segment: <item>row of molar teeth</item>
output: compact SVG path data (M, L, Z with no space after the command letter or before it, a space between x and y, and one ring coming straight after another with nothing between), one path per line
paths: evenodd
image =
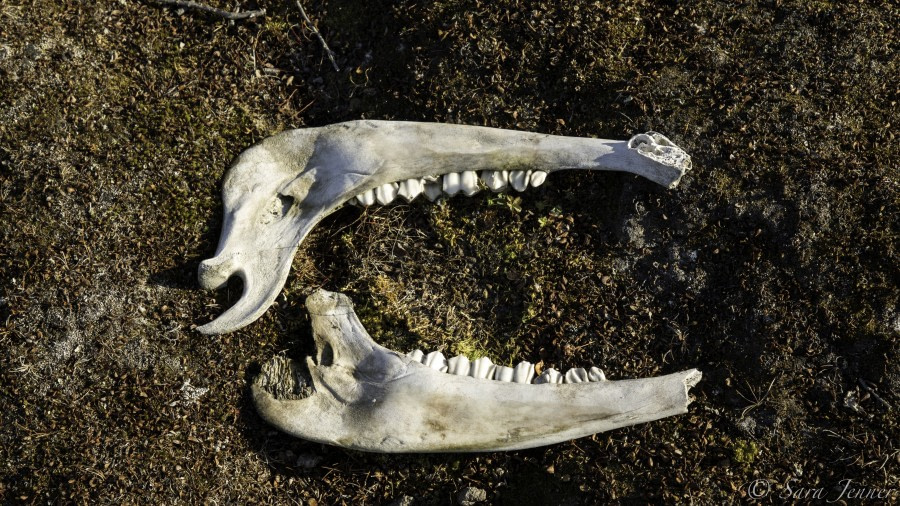
M408 356L430 368L445 373L463 376L469 376L479 379L489 379L506 382L542 384L549 383L557 384L606 381L605 373L595 366L589 369L579 368L569 369L564 375L552 368L545 369L539 376L535 377L535 369L534 365L526 361L521 362L514 367L509 367L493 364L489 358L482 357L473 361L462 355L454 357L448 360L441 352L437 351L426 354L419 350L408 353Z
M543 171L482 171L480 176L474 171L467 171L423 178L408 179L397 183L388 183L362 193L353 199L354 203L369 206L378 203L384 205L391 203L399 196L410 202L423 193L428 200L434 201L443 194L451 196L461 193L467 196L471 196L480 191L479 179L489 189L495 192L500 192L511 186L516 191L525 191L529 186L536 187L541 185L546 179L547 173Z

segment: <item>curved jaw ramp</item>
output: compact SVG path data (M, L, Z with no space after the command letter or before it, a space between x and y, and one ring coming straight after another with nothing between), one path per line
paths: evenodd
M551 444L686 412L690 399L687 391L701 379L701 373L694 369L659 377L635 380L607 381L601 370L570 369L564 376L550 369L535 379L532 365L524 361L514 368L493 365L485 357L470 363L464 356L446 359L439 353L403 355L377 345L360 324L346 295L319 290L307 299L318 355L303 362L277 357L265 364L250 388L258 412L268 423L296 437L357 450L388 453L444 452L474 452L522 449Z
M378 121L354 121L321 127L286 131L266 139L240 154L228 171L223 183L224 224L215 257L200 264L199 279L203 288L221 288L232 275L242 276L246 287L240 300L216 320L198 328L203 333L216 334L234 331L256 320L273 301L285 283L294 253L308 232L323 218L345 203L387 204L401 196L409 202L421 195L432 200L461 193L469 196L484 189L502 191L510 188L519 191L542 184L551 172L570 169L628 171L672 189L691 166L690 156L662 135L654 132L639 134L626 141L567 137L482 127L429 123Z

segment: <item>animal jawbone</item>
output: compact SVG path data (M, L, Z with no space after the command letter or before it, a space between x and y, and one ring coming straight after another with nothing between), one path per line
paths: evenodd
M554 171L572 169L623 171L633 173L672 189L691 166L691 158L668 139L655 132L636 135L628 141L567 137L472 126L426 123L379 121L353 121L323 127L291 130L268 138L240 154L227 172L223 184L224 221L216 256L202 262L197 273L202 287L210 289L221 288L232 275L244 280L244 291L237 303L215 320L198 328L201 333L218 334L236 330L258 319L273 302L287 279L294 253L311 229L323 218L347 202L369 205L376 203L387 204L400 197L410 202L421 194L432 201L444 195L472 195L481 189L521 191L542 184Z
M389 453L499 451L541 446L686 412L691 399L687 391L701 379L701 373L694 369L658 377L632 380L608 381L600 369L572 369L563 375L551 369L535 377L534 367L526 361L514 367L496 366L485 357L471 362L465 357L444 358L438 351L426 355L419 351L404 355L379 346L366 332L345 295L319 290L307 299L317 350L316 357L308 357L304 363L277 357L266 363L252 385L253 399L261 416L280 430L305 439L358 450Z

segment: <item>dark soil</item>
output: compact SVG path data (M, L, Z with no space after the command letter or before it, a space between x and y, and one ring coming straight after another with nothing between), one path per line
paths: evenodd
M898 97L900 10L895 3L830 2L628 2L459 1L455 2L320 1L303 3L334 51L341 71L336 73L292 2L244 2L243 9L266 7L266 17L234 23L132 0L0 0L0 503L228 503L379 504L411 496L416 504L447 504L468 486L483 489L492 504L595 504L608 501L737 502L769 489L769 498L850 499L847 489L900 501L900 168ZM199 290L195 268L215 250L221 222L220 181L231 158L253 143L280 130L363 118L452 122L619 140L650 129L666 134L693 156L694 169L672 192L631 175L599 172L555 173L543 187L523 193L340 211L323 222L302 246L283 294L260 320L237 333L209 338L192 329L219 315L241 295L239 282L218 293ZM559 369L598 364L611 379L645 377L695 367L705 372L689 414L549 447L509 453L405 456L363 454L293 439L265 425L248 399L248 380L272 354L303 356L313 348L303 299L317 287L348 293L374 338L398 351L443 349L510 363L525 359Z

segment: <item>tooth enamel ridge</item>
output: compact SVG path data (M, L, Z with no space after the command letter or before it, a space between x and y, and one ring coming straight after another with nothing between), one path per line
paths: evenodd
M530 185L533 187L537 187L543 184L548 176L547 172L541 171L535 171L531 174L530 181Z
M451 197L460 194L471 197L480 191L479 180L489 189L495 192L499 192L511 187L516 191L523 192L530 187L537 187L545 183L548 173L544 171L519 170L515 171L486 171L480 174L475 171L467 171L423 178L406 179L399 182L385 184L373 190L368 190L351 199L352 203L368 206L377 203L383 205L393 202L398 196L404 198L406 202L411 202L423 193L428 200L433 201L444 195Z
M472 377L478 379L494 380L506 382L542 384L563 384L607 381L604 372L600 369L594 366L589 369L581 368L571 368L564 374L553 368L548 368L535 378L534 365L526 361L522 361L514 367L496 365L487 357L483 357L471 362L466 356L460 355L447 360L441 352L436 351L425 354L418 349L406 354L413 360L433 369L450 374Z
M469 359L465 356L460 355L452 358L448 362L448 373L455 375L462 376L468 376L470 368L470 363Z
M514 369L510 367L502 366L496 366L494 373L493 379L499 381L508 382L512 382L514 377Z
M540 376L533 382L536 384L557 384L562 382L564 378L562 376L558 371L552 368L548 368L540 374Z
M460 177L460 187L462 192L467 196L472 196L479 191L478 181L479 177L475 171L464 171Z
M425 366L438 371L442 372L446 372L448 369L448 361L440 351L436 351L428 354L423 362Z
M514 371L514 377L513 381L517 383L531 383L535 376L535 369L533 364L524 360L515 366Z
M401 182L398 189L398 195L404 198L407 202L411 202L419 195L423 193L424 189L424 179L413 178L415 179L408 179Z
M487 379L492 377L495 367L491 360L486 357L481 357L472 362L471 363L471 368L469 374L472 377L478 379Z
M588 373L588 377L590 381L607 381L604 372L600 369L596 367L591 367Z
M387 183L377 188L375 192L376 199L379 204L385 205L391 203L396 197L398 193L399 185L398 183Z
M573 368L568 370L564 376L564 383L579 383L589 381L588 375L587 371L583 368Z
M510 172L509 178L510 184L514 190L521 192L525 191L528 187L531 175L531 171L524 171L519 170Z
M597 368L568 370L565 376L550 367L531 383L519 383L534 374L532 364L523 361L513 368L495 365L486 356L470 362L464 355L446 360L441 352L399 354L376 344L361 325L347 296L320 290L306 299L318 355L297 362L279 356L266 363L251 385L252 398L261 417L284 432L306 439L357 450L388 453L493 451L532 448L687 412L691 399L688 392L703 376L696 368L653 378L606 381Z

